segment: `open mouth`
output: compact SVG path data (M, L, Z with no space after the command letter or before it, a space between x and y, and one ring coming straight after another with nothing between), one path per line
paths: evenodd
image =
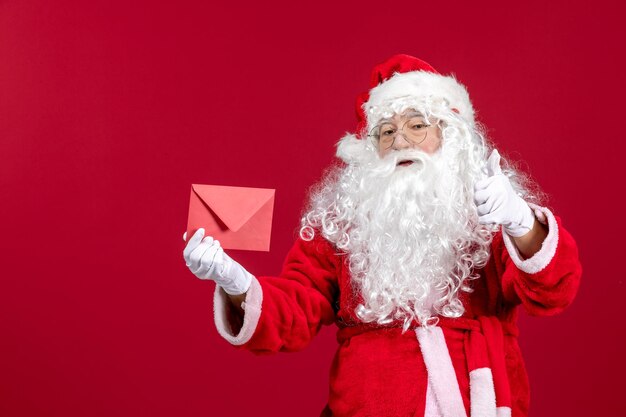
M408 166L413 164L415 162L411 160L402 160L397 163L397 166Z

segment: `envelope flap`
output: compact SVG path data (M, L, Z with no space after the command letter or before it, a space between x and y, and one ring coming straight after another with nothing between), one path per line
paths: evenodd
M193 184L192 187L194 191L198 196L219 218L229 229L236 232L262 207L274 196L275 190L271 189L241 187Z

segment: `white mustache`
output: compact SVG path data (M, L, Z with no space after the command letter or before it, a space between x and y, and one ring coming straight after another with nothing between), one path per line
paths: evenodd
M395 151L389 154L385 157L385 161L387 158L396 162L403 160L424 161L432 159L430 155L422 151L415 149L405 150Z

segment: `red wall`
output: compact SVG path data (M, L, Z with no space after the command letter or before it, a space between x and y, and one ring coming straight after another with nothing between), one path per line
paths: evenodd
M191 183L276 188L276 205L270 253L229 252L254 274L276 274L293 239L305 193L333 158L335 141L355 127L354 97L367 86L371 66L400 51L421 57L444 73L453 72L468 87L480 118L503 153L522 162L552 197L551 205L578 242L585 272L577 301L563 314L549 318L521 317L521 343L532 381L532 416L624 415L621 375L625 375L624 270L602 262L623 259L621 243L624 234L623 205L624 98L623 9L620 1L484 3L353 2L322 6L293 3L271 7L265 2L238 3L126 1L0 1L0 254L0 416L170 416L227 415L317 416L326 402L328 372L335 347L334 329L327 327L303 353L259 357L235 350L217 334L212 317L213 282L198 281L187 269L181 255Z

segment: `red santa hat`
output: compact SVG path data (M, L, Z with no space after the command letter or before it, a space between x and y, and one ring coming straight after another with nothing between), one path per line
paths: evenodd
M428 63L410 55L398 54L375 66L372 71L370 83L370 90L359 95L356 102L357 124L357 136L364 137L369 129L376 125L382 116L380 109L389 109L389 104L403 100L408 104L412 100L443 99L456 112L460 114L470 125L474 125L474 110L465 87L452 75L443 75L438 72Z

